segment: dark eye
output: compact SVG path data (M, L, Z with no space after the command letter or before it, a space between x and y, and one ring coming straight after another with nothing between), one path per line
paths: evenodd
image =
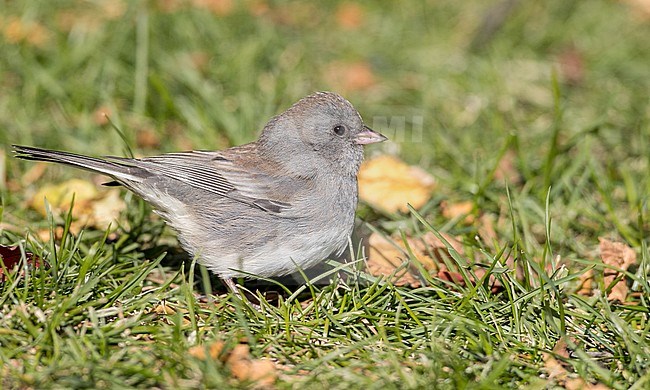
M335 134L339 136L343 136L346 132L347 130L345 126L339 125L337 126L335 126L333 130Z

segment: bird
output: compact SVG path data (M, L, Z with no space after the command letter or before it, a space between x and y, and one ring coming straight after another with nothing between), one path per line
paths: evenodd
M316 92L300 99L285 111L270 119L256 141L218 151L200 150L168 153L144 158L96 157L28 146L12 145L15 157L22 159L59 163L112 177L110 184L123 186L148 202L176 233L181 247L221 279L233 293L240 294L233 278L263 278L284 276L301 269L307 269L332 256L340 256L346 247L353 229L358 196L357 174L364 156L364 145L382 142L388 138L365 125L361 116L349 101L335 92Z

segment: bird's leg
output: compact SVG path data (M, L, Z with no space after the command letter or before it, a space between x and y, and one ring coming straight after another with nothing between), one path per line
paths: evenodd
M234 282L232 278L222 278L222 280L227 287L235 294L241 296L240 292L237 286Z
M247 299L243 293L241 292L232 278L221 278L222 282L229 288L232 293L236 295L243 301L248 301L250 305L254 308L258 310L261 309L260 305L254 303Z

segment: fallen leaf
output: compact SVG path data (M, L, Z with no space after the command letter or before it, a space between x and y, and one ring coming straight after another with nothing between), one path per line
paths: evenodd
M97 196L97 190L94 184L87 181L79 179L72 179L59 184L45 184L39 189L30 201L30 206L44 216L48 216L45 204L45 200L57 211L64 211L69 209L73 199L77 205L85 203Z
M594 274L593 269L591 269L581 275L579 279L579 283L578 288L576 294L584 296L591 296L593 292L593 282Z
M30 206L42 215L47 216L45 204L46 199L54 213L63 215L69 211L74 197L74 207L71 214L75 221L70 231L77 232L84 226L90 226L105 229L118 218L120 213L126 206L117 189L99 192L93 183L79 179L72 179L59 184L47 184L39 189L29 202Z
M185 4L185 0L158 0L154 3L157 9L164 13L173 13L182 9Z
M191 3L194 7L206 9L216 15L221 16L226 16L232 13L234 8L234 4L233 0L191 0Z
M269 4L264 0L255 0L247 2L247 8L250 14L256 17L264 16L268 14L270 10Z
M162 302L154 307L153 312L160 315L172 315L176 313L174 309Z
M10 246L0 245L0 261L9 273L19 264L22 257L22 252L18 246ZM32 253L25 251L26 265L32 268L39 268L44 263L46 268L50 266L43 262L39 257ZM5 279L4 268L0 267L0 283L4 283ZM21 270L21 276L24 271L25 270Z
M241 380L245 380L249 378L250 374L250 360L251 360L249 348L248 344L237 344L233 349L227 357L226 364L230 370L233 375L237 378Z
M254 388L269 388L276 382L278 375L277 373L278 369L273 361L266 359L253 359L250 354L250 350L248 344L243 343L237 344L231 351L224 351L225 343L221 341L215 341L207 345L200 345L194 346L188 349L188 354L193 357L202 360L219 360L224 363L234 377L240 381L251 382Z
M16 17L11 17L2 31L6 42L12 44L24 43L31 46L38 47L43 47L50 41L50 32L45 26L35 21L24 21L20 18Z
M629 266L636 263L636 254L634 250L625 244L611 241L599 236L599 245L601 258L604 264L627 271ZM617 300L625 303L628 292L625 276L612 287L608 295L608 300ZM606 288L618 277L618 271L611 269L605 269L604 274L604 282Z
M206 360L208 356L213 360L219 359L224 348L225 343L221 341L215 341L207 345L197 345L192 347L188 349L188 354L191 356L201 360Z
M255 9L248 9L252 12L262 12L261 16L277 24L288 26L304 28L316 27L322 25L323 19L327 16L321 10L315 2L287 2L283 3L271 2L266 2L269 4L260 7L259 2Z
M487 214L482 214L479 218L478 234L482 240L482 241L491 246L499 239L494 226L496 218L493 214L485 213Z
M509 149L502 157L499 161L496 169L494 173L494 177L495 181L502 183L505 181L509 184L518 184L522 182L522 178L519 172L516 167L516 160L517 156L515 151Z
M96 109L95 110L92 115L94 123L99 126L103 126L109 123L109 119L112 115L113 113L110 107L106 106L101 106Z
M98 4L101 9L101 17L108 20L114 20L123 17L128 8L126 3L122 0L112 0L110 1L103 1Z
M159 147L161 142L160 137L154 129L150 128L141 128L136 133L136 143L138 147L143 148L151 148L155 149Z
M566 341L564 338L560 338L554 347L552 353L543 353L544 370L548 373L548 379L565 389L570 390L595 389L600 389L600 384L593 385L587 382L582 378L571 373L567 369L568 365L561 362L557 357L565 359L570 359L570 355L568 350Z
M255 387L268 388L272 386L276 382L278 375L276 366L274 362L270 360L266 359L257 359L251 361L250 366L249 373L249 377L246 379L255 383Z
M557 342L553 349L553 353L547 352L543 353L544 369L547 373L549 379L553 379L559 382L563 382L568 375L567 371L559 360L555 356L555 354L568 359L568 352L566 348L566 344L565 340L561 338Z
M569 85L575 86L579 85L583 82L585 74L585 70L584 57L581 51L580 51L573 45L562 50L557 57L557 61L559 66L559 72L563 81Z
M393 237L389 239L378 233L372 233L368 239L369 252L368 250L367 271L374 276L392 276L391 282L397 286L408 286L415 288L421 286L419 271L411 264L396 272L408 258L405 245L400 237ZM419 238L407 237L407 243L413 254L427 272L436 274L442 279L461 285L465 282L459 274L449 271L444 263L444 257L450 258L446 245L432 233L428 233ZM463 254L462 244L454 237L441 233L441 234L459 254Z
M396 269L408 258L404 252L404 246L400 244L400 240L394 240L398 247L397 249L392 242L392 241L377 233L373 233L368 240L369 250L367 264L367 271L374 276L389 276L393 275L391 281L395 286L409 286L415 288L421 285L420 280L409 271L408 266L396 273Z
M450 220L457 219L462 217L465 224L469 224L473 223L475 218L472 212L474 209L474 203L470 201L456 202L458 203L451 203L446 201L442 201L440 205L442 216Z
M360 199L377 208L393 213L399 211L408 212L407 203L417 209L423 206L430 199L431 193L436 184L433 177L419 167L410 166L393 156L384 155L374 158L363 163L358 175Z
M364 10L359 4L347 2L339 5L339 6L336 12L336 20L339 26L343 28L343 29L352 30L358 29L362 23L364 19Z
M364 61L352 62L342 62L336 61L326 66L325 71L324 78L333 89L345 92L349 92L369 89L376 84L376 78L372 69L368 63Z
M274 363L270 360L258 359L251 359L249 348L248 344L238 344L233 349L228 356L225 363L230 370L234 377L242 381L247 381L254 382L256 387L268 387L274 384L277 379L277 369Z
M623 0L624 3L628 4L628 5L633 13L633 17L637 19L642 21L646 21L650 20L650 0Z

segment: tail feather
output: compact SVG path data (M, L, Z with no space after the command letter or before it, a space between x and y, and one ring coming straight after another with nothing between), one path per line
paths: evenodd
M25 146L12 145L16 157L21 159L59 163L103 174L113 178L117 181L127 183L140 182L147 176L145 170L134 165L129 164L127 159L117 162L95 157L86 156L72 153Z

